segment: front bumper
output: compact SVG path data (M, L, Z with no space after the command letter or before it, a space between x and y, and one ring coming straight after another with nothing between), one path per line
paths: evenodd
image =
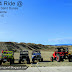
M4 59L2 60L6 62L7 60L8 59Z

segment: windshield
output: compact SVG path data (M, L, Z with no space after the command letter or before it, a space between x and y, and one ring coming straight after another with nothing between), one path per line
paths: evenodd
M12 52L3 52L3 54L12 54Z
M33 53L40 53L40 51L33 51Z
M20 52L20 54L28 54L28 52Z
M59 52L65 52L67 50L63 49L57 49L54 51Z

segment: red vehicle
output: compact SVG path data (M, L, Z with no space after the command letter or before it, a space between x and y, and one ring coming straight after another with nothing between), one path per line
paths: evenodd
M64 49L66 48L56 48L56 50L53 54L53 58L52 56L50 59L53 63L53 60L56 60L57 62L64 61L64 59L69 59L69 62L72 62L72 56L70 52L69 54L68 48Z

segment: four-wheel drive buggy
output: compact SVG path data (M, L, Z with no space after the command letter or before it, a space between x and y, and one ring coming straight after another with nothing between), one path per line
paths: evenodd
M71 52L70 54L67 47L66 49L62 47L63 48L55 48L58 50L53 53L53 57L50 58L50 59L53 63L53 60L56 60L57 62L64 61L64 59L68 59L70 63L71 61L72 63L72 57Z
M32 58L33 64L35 60L42 61L43 61L43 59L39 50L34 50L32 53Z
M19 63L21 63L21 60L23 63L26 59L28 65L29 64L30 64L29 52L27 51L20 51Z
M9 63L10 61L10 65L14 63L14 52L12 51L3 51L1 56L0 57L0 64L1 66L2 62L4 63L8 61Z

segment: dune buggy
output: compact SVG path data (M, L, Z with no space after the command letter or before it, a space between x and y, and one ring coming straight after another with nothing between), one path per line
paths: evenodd
M12 51L3 51L2 55L0 57L0 64L1 66L2 62L4 63L8 61L9 63L10 61L10 65L14 63L14 52Z
M34 50L32 53L32 58L33 64L35 60L42 61L43 61L43 59L39 50Z
M20 51L19 63L21 63L21 60L23 63L26 59L28 65L29 64L30 64L29 52L27 51Z
M53 54L53 58L52 56L50 59L53 63L53 60L56 60L57 62L64 61L64 59L68 59L70 63L71 61L72 63L72 56L70 52L69 54L68 48L64 49L66 48L56 48L56 50Z

